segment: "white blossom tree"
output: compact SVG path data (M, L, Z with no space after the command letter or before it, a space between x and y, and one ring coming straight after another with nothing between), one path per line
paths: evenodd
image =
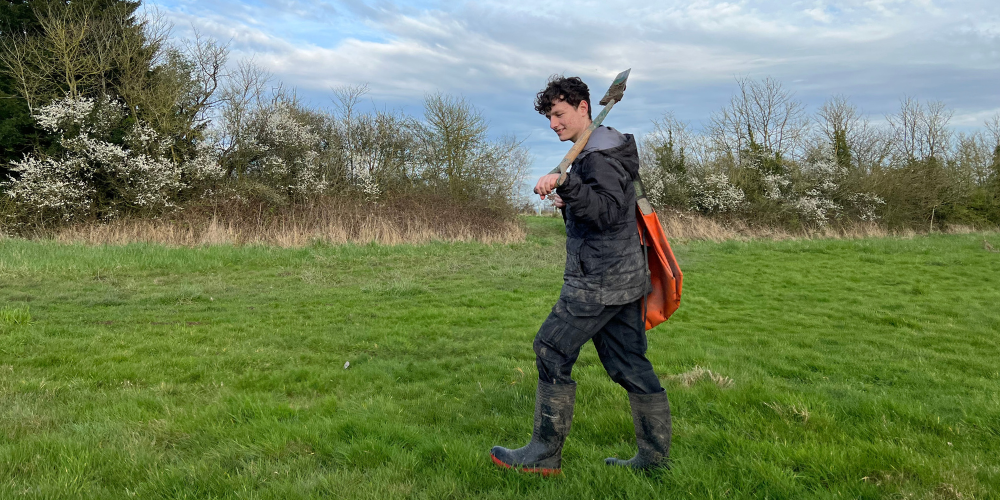
M140 120L126 120L127 111L123 104L108 98L97 100L86 97L68 96L37 109L34 115L39 127L58 137L58 151L54 154L37 153L28 155L10 166L18 175L3 183L6 193L19 209L15 216L20 219L37 221L60 220L66 221L88 216L111 218L126 212L154 212L173 205L179 191L187 187L186 179L212 179L221 175L221 171L207 153L181 163L173 161L168 152L171 142ZM122 140L115 140L113 134L124 131Z

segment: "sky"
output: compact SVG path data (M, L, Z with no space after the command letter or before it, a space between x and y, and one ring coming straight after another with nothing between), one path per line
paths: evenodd
M955 113L950 124L960 129L981 127L984 120L1000 112L1000 1L988 0L690 1L522 1L264 0L146 0L145 7L156 9L174 25L172 36L177 42L198 33L230 44L232 61L250 57L313 106L330 107L333 87L367 84L367 105L421 115L424 96L437 92L464 97L484 114L493 136L516 135L533 154L532 177L554 168L571 144L559 142L545 118L533 111L533 99L550 75L580 76L590 86L593 100L598 101L617 72L632 68L625 97L608 116L605 124L639 136L652 130L654 121L669 112L698 131L736 92L738 78L775 78L812 112L833 95L844 95L876 121L897 109L903 96L944 102Z

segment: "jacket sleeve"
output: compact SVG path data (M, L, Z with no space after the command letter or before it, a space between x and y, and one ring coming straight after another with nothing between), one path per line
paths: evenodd
M623 185L623 171L599 153L591 153L582 160L581 164L571 170L564 184L556 189L557 194L567 203L569 209L575 217L600 231L604 231L618 223L626 197Z

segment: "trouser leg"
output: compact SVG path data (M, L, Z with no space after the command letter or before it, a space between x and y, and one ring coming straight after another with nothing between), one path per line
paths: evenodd
M642 299L620 307L619 311L605 323L599 332L594 335L593 340L599 356L609 376L631 394L652 394L662 392L662 387L651 363L646 356L647 346L647 339L645 331L645 323L642 317Z
M570 384L574 383L571 377L572 368L578 358L582 346L596 334L618 313L622 306L605 306L597 304L572 304L560 299L538 331L533 345L536 356L536 364L540 381L556 384Z

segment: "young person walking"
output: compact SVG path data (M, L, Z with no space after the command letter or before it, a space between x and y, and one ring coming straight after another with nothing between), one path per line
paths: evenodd
M630 460L608 458L605 463L644 469L668 466L671 431L669 400L646 356L647 342L642 302L649 289L649 276L636 224L636 195L633 182L638 176L638 153L634 137L603 126L596 128L560 185L558 172L540 177L534 191L544 199L548 196L563 210L567 235L564 282L559 299L537 333L533 344L539 376L531 441L523 448L509 449L497 446L490 451L493 461L499 466L548 475L560 472L563 443L571 428L576 387L570 373L583 345L591 339L609 376L628 392L639 452ZM553 77L535 99L535 110L545 116L561 141L578 141L592 122L590 94L587 85L578 77Z

